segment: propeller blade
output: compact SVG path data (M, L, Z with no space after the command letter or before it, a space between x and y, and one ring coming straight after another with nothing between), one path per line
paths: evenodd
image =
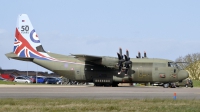
M130 51L126 50L126 56L129 57L129 52Z
M123 55L125 56L125 61L128 61L128 59L127 55Z
M144 51L144 57L147 58L146 51Z
M139 51L138 54L137 58L141 58L141 55Z
M122 48L119 48L119 52L122 57Z
M121 58L121 57L119 53L117 53L119 61Z

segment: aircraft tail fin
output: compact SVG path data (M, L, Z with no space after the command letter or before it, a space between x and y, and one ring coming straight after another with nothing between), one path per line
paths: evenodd
M42 46L38 37L35 31L27 14L22 14L18 16L17 24L16 26L15 37L13 53L15 53L17 56L25 58L41 58L48 57L47 53L45 51Z

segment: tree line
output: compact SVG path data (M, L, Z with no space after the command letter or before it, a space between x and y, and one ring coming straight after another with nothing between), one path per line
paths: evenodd
M183 57L181 56L175 60L179 66L183 69L187 70L189 73L189 77L192 79L196 80L200 80L200 53L192 53L194 54L189 54Z

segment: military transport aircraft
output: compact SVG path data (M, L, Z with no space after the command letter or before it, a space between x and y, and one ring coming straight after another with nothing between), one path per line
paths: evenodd
M125 55L122 54L122 49L120 48L117 54L118 57L99 56L95 56L82 54L73 54L68 56L47 52L44 50L42 45L29 19L28 15L22 14L18 16L16 29L15 34L15 39L13 52L5 54L8 58L24 61L30 61L34 63L50 70L60 75L72 80L88 82L93 82L97 86L116 86L120 83L163 83L165 87L169 87L170 83L174 82L181 81L188 77L188 72L179 68L176 63L170 60L163 59L147 58L146 53L144 53L144 57L141 57L140 52L136 58L131 58L130 59L128 49Z

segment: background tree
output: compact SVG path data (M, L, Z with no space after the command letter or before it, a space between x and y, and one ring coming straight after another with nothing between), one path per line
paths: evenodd
M199 80L200 78L200 53L195 53L193 54L189 54L183 57L181 55L180 57L176 59L176 61L180 67L186 70L190 73L190 78L197 80Z

